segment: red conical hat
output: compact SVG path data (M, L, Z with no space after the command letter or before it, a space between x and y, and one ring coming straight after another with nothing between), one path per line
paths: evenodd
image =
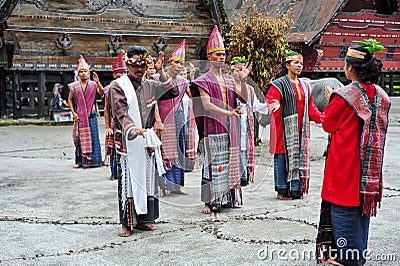
M170 54L169 59L171 61L176 61L185 62L185 53L186 39L183 39L179 46Z
M208 43L206 47L207 51L207 54L217 51L225 51L224 45L223 41L222 36L217 26L214 26L214 28L210 36Z
M86 60L85 59L81 54L80 57L78 61L78 65L77 67L78 73L80 69L88 69L86 70L90 71L90 67Z
M127 71L127 67L125 62L123 58L124 54L121 53L114 62L112 66L112 73L126 72Z

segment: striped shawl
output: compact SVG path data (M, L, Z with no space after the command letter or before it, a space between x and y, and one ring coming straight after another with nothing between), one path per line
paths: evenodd
M357 115L363 120L363 129L360 144L360 164L361 174L360 195L363 215L376 216L376 210L377 204L381 201L383 184L382 177L382 171L384 148L388 123L388 117L390 106L390 101L385 91L375 84L376 91L373 104L371 104L366 93L357 82L349 85L341 88L335 92L346 100L352 107Z

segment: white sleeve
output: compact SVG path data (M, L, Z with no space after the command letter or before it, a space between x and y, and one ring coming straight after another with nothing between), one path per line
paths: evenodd
M253 105L253 112L257 112L262 114L267 115L269 114L269 109L267 103L261 103L255 94L253 94L253 100L254 98Z

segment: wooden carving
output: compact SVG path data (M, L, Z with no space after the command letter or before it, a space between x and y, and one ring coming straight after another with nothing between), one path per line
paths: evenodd
M59 37L56 41L56 46L64 51L70 49L74 46L74 44L70 35L71 34L65 33L61 33Z
M114 35L110 37L112 38L111 39L108 43L108 45L110 53L114 55L119 53L123 52L122 50L123 44L122 40L122 36L118 35Z
M152 44L152 49L157 52L157 53L161 51L165 51L167 47L168 46L164 37L159 37L157 41Z
M146 7L142 4L144 3L137 3L137 1L129 0L88 0L88 8L89 10L98 11L109 8L120 8L124 6L128 7L136 13L143 15L145 11Z

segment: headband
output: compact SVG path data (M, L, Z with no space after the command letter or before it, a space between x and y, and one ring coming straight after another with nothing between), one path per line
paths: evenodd
M124 60L127 65L134 65L138 66L149 65L153 63L153 59L149 54L145 53L143 54L141 54L136 58L131 57L129 58L126 53L123 57Z
M351 48L352 47L349 47L347 52L346 55L347 56L359 59L365 59L366 53L366 52L359 51Z

